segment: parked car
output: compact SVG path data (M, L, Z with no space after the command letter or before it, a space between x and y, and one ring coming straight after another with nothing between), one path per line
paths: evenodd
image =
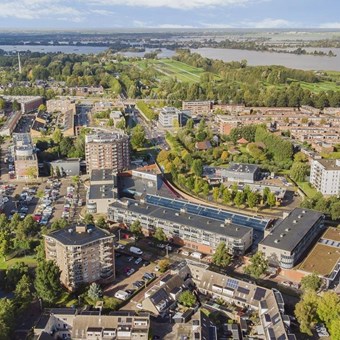
M132 256L128 258L128 262L130 262L134 260L134 256L133 258Z
M136 270L132 268L126 273L128 277L129 276L132 275L135 271Z
M136 266L137 265L141 262L142 262L142 258L137 258L135 261Z
M150 263L149 261L145 261L144 263L143 261L143 267L145 267L151 264Z

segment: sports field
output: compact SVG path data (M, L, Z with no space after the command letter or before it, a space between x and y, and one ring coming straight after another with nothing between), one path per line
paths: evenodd
M160 79L165 78L175 78L179 80L179 81L192 83L200 81L200 77L205 71L201 68L196 68L181 62L170 59L162 59L160 60L145 60L137 61L136 63L140 69L144 69L147 67L153 67L158 73Z

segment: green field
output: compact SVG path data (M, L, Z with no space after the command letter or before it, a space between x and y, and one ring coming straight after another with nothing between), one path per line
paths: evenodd
M30 267L34 267L38 264L37 263L36 259L32 256L26 256L24 257L16 257L10 260L6 261L4 261L3 256L0 260L0 269L7 269L7 268L12 266L16 263L19 262L23 262L29 266Z
M336 82L327 81L323 81L318 83L314 83L298 82L300 83L302 88L307 89L313 92L318 93L322 91L339 91L340 87L340 86L336 84Z
M170 59L162 59L160 60L141 60L136 62L136 64L140 69L144 70L148 67L153 67L159 74L159 79L170 78L175 78L179 80L179 81L192 83L199 82L201 74L205 73L204 69L200 68L193 67L184 63Z

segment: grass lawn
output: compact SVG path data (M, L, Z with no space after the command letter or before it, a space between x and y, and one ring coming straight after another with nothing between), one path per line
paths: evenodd
M5 262L2 256L0 259L0 269L7 269L7 268L12 266L16 263L19 262L23 262L29 266L30 267L35 267L37 266L37 262L35 258L32 256L26 256L24 257L16 257L10 260L6 261Z
M303 190L308 197L308 198L312 198L316 195L317 191L317 190L310 186L309 182L297 182L298 186Z
M337 82L325 81L321 81L323 82L316 83L312 83L300 82L302 88L307 89L313 92L317 93L323 91L337 91L339 90L339 86L335 83Z
M340 152L331 152L329 153L321 153L321 155L323 158L330 159L340 159Z

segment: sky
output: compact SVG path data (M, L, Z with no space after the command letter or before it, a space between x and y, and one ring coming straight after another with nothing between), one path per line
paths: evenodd
M340 28L340 0L0 0L0 29L86 29L151 28L330 28Z

